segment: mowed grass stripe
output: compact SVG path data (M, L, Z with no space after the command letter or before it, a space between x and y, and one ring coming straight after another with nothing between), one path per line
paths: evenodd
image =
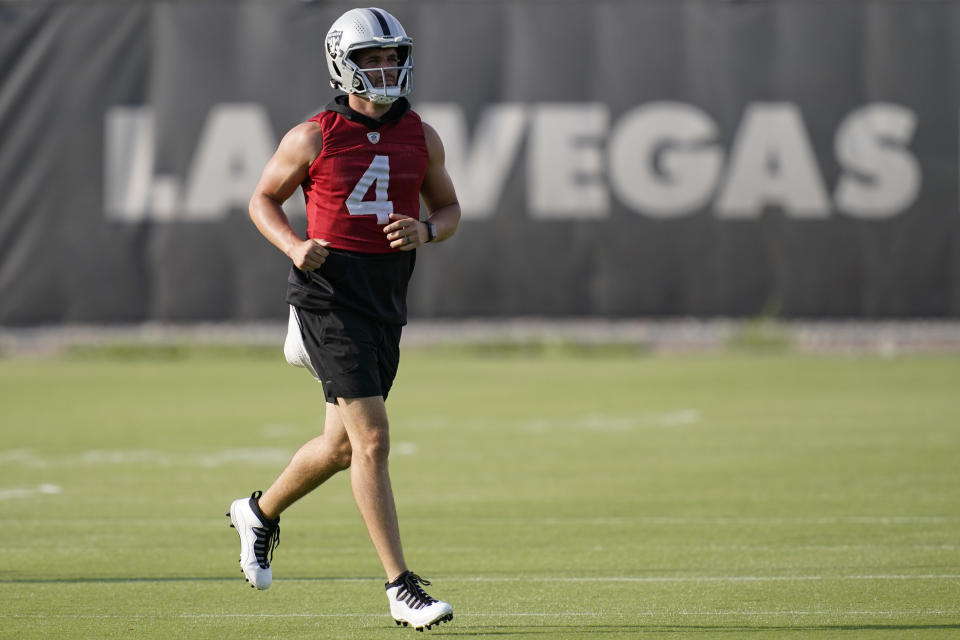
M824 581L886 581L909 580L942 580L951 581L960 580L960 574L905 574L883 575L842 575L776 575L762 576L744 575L722 576L713 575L695 576L600 576L578 577L528 576L473 576L469 577L443 576L442 581L447 584L460 583L620 583L660 583L759 582ZM181 582L236 582L234 577L147 577L107 578L78 578L0 579L0 584L91 583L158 583ZM352 578L346 577L288 577L281 580L288 583L384 583L383 578L371 577Z
M865 616L888 617L919 615L923 616L960 615L960 609L898 610L819 610L768 610L764 611L750 610L696 611L668 610L623 612L617 611L510 612L456 612L455 618L478 618L501 619L509 618L608 617L662 617L666 615L708 617L751 616ZM356 619L360 618L381 619L386 615L382 612L352 612L348 613L204 613L164 615L160 614L133 614L129 615L107 614L88 615L82 614L0 614L0 618L19 619L122 620L133 619L250 619L292 618L313 619L338 618Z

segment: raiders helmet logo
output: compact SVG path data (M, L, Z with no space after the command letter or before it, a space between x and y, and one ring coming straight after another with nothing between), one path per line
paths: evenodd
M341 31L333 31L328 34L326 41L327 50L332 59L336 59L340 53L340 44L343 32Z
M380 133L375 131L366 133L369 141L373 144L377 144L380 139Z

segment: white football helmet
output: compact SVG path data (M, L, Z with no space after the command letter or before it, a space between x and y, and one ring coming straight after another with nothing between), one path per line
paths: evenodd
M345 13L333 23L326 37L325 55L333 88L358 95L379 104L388 104L411 92L413 71L412 39L408 37L399 21L387 11L376 8L356 8ZM352 58L352 54L360 49L396 47L399 58L399 67L360 69ZM366 72L380 72L384 81L379 88L372 85ZM385 71L395 69L399 72L396 85L387 86Z

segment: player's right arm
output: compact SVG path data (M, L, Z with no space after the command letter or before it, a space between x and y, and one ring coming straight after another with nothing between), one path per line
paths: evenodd
M320 124L312 121L299 124L289 131L280 142L277 150L265 167L249 203L249 215L260 233L292 260L295 266L304 271L310 271L320 267L328 256L326 240L302 239L291 226L282 205L296 190L307 177L310 167L319 154L322 146L322 134Z

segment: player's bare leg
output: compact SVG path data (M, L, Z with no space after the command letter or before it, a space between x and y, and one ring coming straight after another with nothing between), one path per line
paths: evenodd
M398 625L411 625L420 631L453 619L453 611L451 606L428 595L421 586L431 583L407 570L403 555L395 504L388 470L389 442L388 420L382 396L373 398L339 399L341 415L352 445L351 482L356 502L387 575L386 592L392 615Z
M338 400L340 413L352 447L350 474L354 497L369 534L389 580L393 580L407 569L403 554L393 493L389 475L388 460L390 450L388 418L382 396Z
M279 543L279 515L283 510L330 478L334 474L348 467L351 459L351 448L347 434L336 407L328 403L323 434L302 446L293 457L291 461L265 494L256 491L249 499L245 498L233 501L227 514L239 536L241 544L240 562L243 573L249 583L257 589L268 589L273 581L271 565L273 551Z
M259 500L260 510L269 518L276 518L292 504L318 487L335 474L349 467L351 462L351 445L337 406L327 403L323 434L305 443L294 455L290 462Z

